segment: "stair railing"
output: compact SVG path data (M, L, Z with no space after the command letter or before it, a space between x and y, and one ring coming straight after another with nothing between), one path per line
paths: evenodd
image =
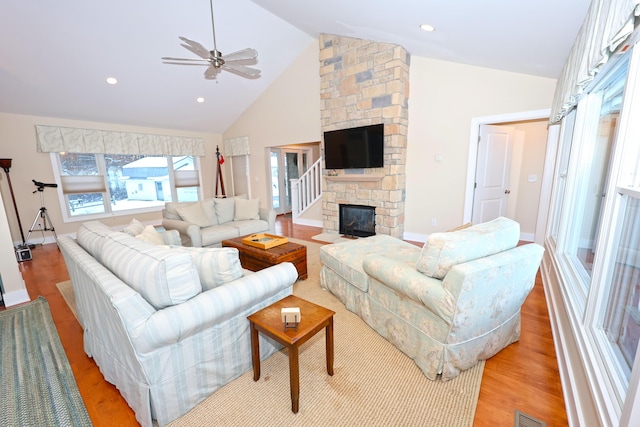
M322 197L322 176L321 157L298 179L290 179L292 194L292 220L295 224L298 216L302 214L313 204Z

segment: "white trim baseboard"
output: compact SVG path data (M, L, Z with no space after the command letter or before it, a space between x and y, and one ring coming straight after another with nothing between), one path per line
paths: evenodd
M26 289L20 289L20 290L7 293L3 294L2 297L5 307L9 307L20 304L25 303L30 301L30 298ZM26 286L23 280L23 287L27 287Z
M322 228L324 226L323 225L322 221L316 220L302 219L298 217L295 221L292 221L297 225L301 225L318 227Z

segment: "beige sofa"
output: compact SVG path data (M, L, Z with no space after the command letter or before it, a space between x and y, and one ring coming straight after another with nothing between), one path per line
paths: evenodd
M162 226L168 230L177 230L180 234L182 245L197 247L219 247L223 240L256 233L275 233L276 211L260 207L260 199L247 199L245 195L226 198L211 198L196 202L167 202L162 212L163 217Z

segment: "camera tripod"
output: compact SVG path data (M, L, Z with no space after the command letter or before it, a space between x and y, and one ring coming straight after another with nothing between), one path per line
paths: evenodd
M41 206L39 210L36 214L34 218L33 222L29 230L26 240L28 242L29 238L34 230L43 231L51 231L56 241L57 241L57 236L55 230L48 213L47 209L44 205L44 200L43 195L44 187L57 187L57 184L46 184L33 180L32 181L38 187L33 193L39 192L40 194ZM42 228L35 229L37 223L40 217L42 220Z

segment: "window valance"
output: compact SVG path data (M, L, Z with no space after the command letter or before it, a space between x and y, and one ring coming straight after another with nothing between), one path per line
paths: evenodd
M189 155L194 156L205 156L204 141L200 138L194 138L136 133L62 127L36 125L37 141L37 152L61 152L107 154L135 154L169 156Z
M224 141L225 152L224 154L228 156L235 156L246 155L250 154L249 137L245 136L233 138Z
M635 17L640 14L640 0L592 0L591 4L584 22L577 36L557 83L550 119L551 123L559 122L577 103L586 86L593 80L603 65L607 63L613 53L633 32L635 28Z

